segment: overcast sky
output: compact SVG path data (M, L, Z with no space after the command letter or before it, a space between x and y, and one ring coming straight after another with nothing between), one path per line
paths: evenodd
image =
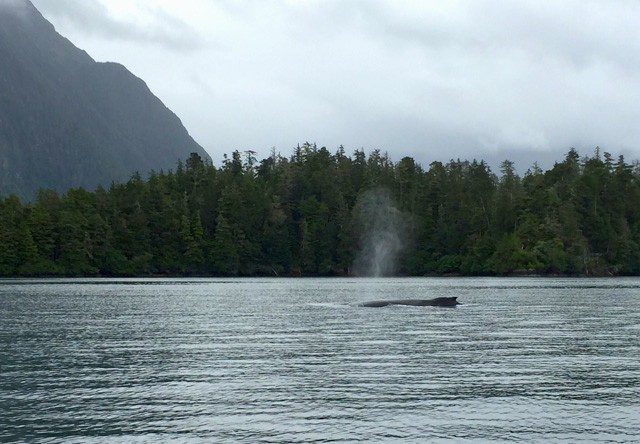
M333 151L342 143L349 153L358 148L387 150L394 161L408 154L427 167L430 161L454 158L487 159L494 165L506 158L516 161L520 174L536 159L546 168L562 158L572 145L583 154L592 154L594 146L635 159L640 158L640 3L636 0L445 0L179 0L31 0L58 31L97 60L119 62L147 82L152 91L179 116L193 137L209 152L217 165L225 152L253 149L260 159L269 155L272 146L287 156L297 144L308 140Z

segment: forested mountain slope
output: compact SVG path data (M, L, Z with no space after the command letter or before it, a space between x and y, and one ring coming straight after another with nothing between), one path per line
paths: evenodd
M208 155L189 135L179 119L150 91L144 82L117 63L97 63L86 53L57 33L28 0L17 0L0 4L0 194L16 194L25 198L32 198L39 187L65 191L72 186L93 189L99 184L107 186L114 180L125 181L136 171L144 172L174 167L178 159L186 159L192 151L208 159Z

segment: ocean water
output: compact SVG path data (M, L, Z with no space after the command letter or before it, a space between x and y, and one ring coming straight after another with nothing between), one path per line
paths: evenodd
M640 442L640 279L472 278L406 278L398 279L142 279L0 280L0 442L84 443L335 442ZM457 295L462 305L455 308L393 306L380 308L358 307L359 302L389 298L427 298Z

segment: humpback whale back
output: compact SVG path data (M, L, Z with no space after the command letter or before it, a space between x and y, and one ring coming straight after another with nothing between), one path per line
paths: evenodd
M377 308L392 305L424 306L453 307L461 304L457 301L457 297L439 297L432 299L414 299L394 300L372 301L360 304L360 306Z

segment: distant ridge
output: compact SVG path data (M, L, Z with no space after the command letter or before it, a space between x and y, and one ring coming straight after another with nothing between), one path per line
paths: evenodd
M44 18L29 0L0 0L0 195L16 194L24 198L32 198L38 188L50 188L60 191L79 186L92 189L101 184L107 186L113 181L127 180L136 170L143 174L153 170L174 168L178 159L185 159L194 151L207 161L210 157L190 136L178 117L153 94L142 80L117 63L98 63L55 31L54 26Z

